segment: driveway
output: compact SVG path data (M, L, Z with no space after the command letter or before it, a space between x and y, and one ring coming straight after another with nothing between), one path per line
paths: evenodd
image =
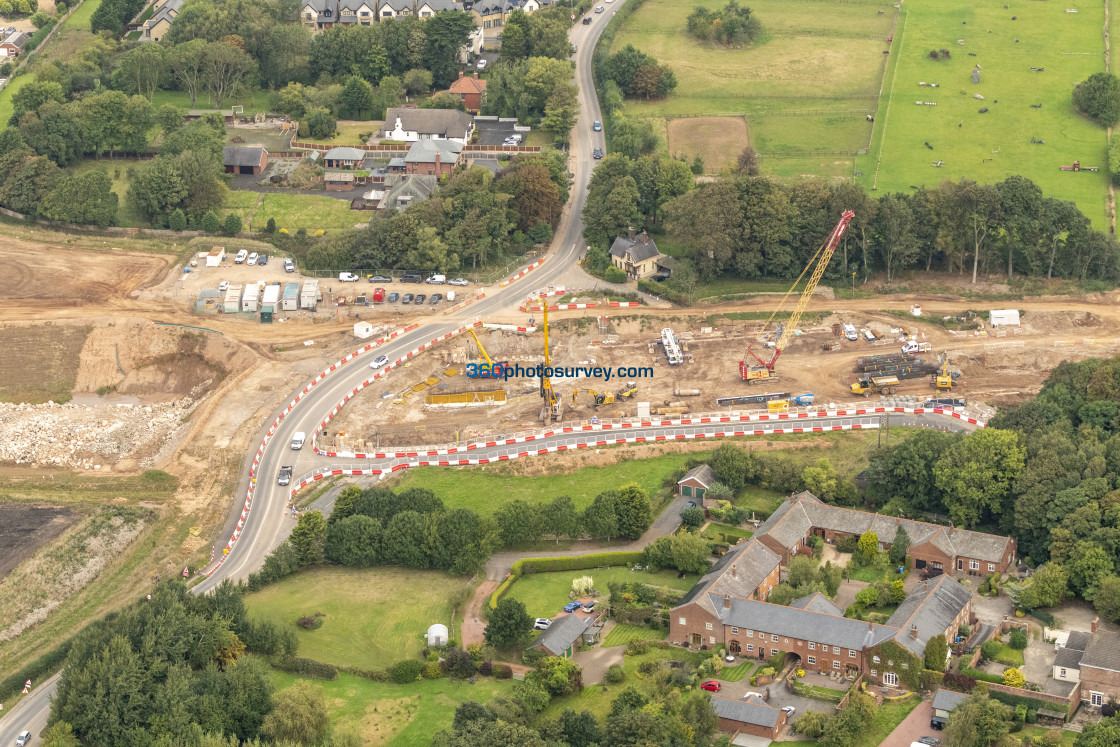
M476 128L479 134L478 145L497 146L503 145L504 140L515 133L514 127L517 123L515 118L479 117L475 120ZM523 132L523 136L528 134Z
M931 700L926 699L915 708L891 733L884 741L880 747L908 747L920 737L925 736L940 736L930 725L933 712Z
M768 698L767 704L774 707L793 706L796 710L790 722L794 722L806 710L815 710L830 714L834 712L834 704L821 700L806 698L788 692L780 681L771 682L767 685L759 685L751 686L748 677L736 682L720 681L722 685L720 695L727 698L740 699L748 692L756 692Z
M600 646L576 652L573 656L573 661L583 669L582 678L584 686L594 685L602 683L605 672L612 664L623 664L625 646L614 646L606 648Z
M856 580L844 579L840 585L836 597L833 601L841 610L845 610L856 601L856 595L862 590L871 585L869 583Z
M968 588L972 591L973 612L981 622L990 624L994 627L999 625L1005 617L1014 618L1014 609L1009 597L1003 596L993 597L981 596L975 593L975 578L974 585Z

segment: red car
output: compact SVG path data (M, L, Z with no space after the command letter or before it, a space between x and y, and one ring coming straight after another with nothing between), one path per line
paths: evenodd
M700 685L701 689L709 691L716 692L720 691L721 687L721 683L717 681L713 680L709 680L704 682Z

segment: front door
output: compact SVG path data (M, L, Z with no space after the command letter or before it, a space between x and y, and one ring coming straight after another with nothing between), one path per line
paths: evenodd
M962 559L958 559L957 562L957 570L959 571L963 571L964 567L964 562Z
M898 678L896 673L888 672L883 674L883 681L884 685L891 686L897 686L898 682Z
M691 646L695 648L699 648L702 644L702 636L696 632L691 635Z

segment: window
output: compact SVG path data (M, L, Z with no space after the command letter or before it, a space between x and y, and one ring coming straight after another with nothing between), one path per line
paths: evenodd
M815 650L815 646L816 646L815 642L809 642L807 647L811 650Z
M838 670L840 669L840 662L838 661L833 661L832 664L833 669Z
M988 571L990 572L994 572L995 570L995 565L989 562L988 567Z
M753 638L753 634L754 635L752 630L747 630L746 633L746 637L751 638Z
M772 642L778 642L779 638L777 634L772 634L771 638Z
M804 644L803 643L802 641L797 641L797 646L800 647Z
M1060 674L1059 676L1064 679L1067 675L1067 670L1064 668L1060 668Z
M888 672L883 674L883 684L890 686L896 686L898 682L898 678L896 674L892 672Z
M714 636L710 636L709 639L710 644L714 645L716 642L716 640Z
M816 665L816 657L811 655L806 658L809 665Z
M829 647L828 645L824 645L822 644L821 648L822 652L827 653L829 652Z
M1091 705L1095 706L1099 706L1103 705L1103 693L1092 691L1094 692L1090 692L1090 701Z
M874 677L878 676L878 673L876 669L871 669L870 672L871 676Z
M853 650L849 650L849 658L855 658L856 656L856 652Z
M749 652L753 652L754 650L753 644L747 644L746 647L746 651Z
M771 649L771 656L776 656L779 652L779 650L775 649Z
M880 661L881 661L879 656L873 656L873 663L880 663Z
M932 563L932 567L936 570L942 570L944 565L940 562L935 561Z
M979 561L975 560L970 560L969 564L970 570L979 570Z
M733 626L731 629L732 634L738 634L738 628Z
M713 629L712 623L710 622L706 622L705 625L705 629L709 631Z
M963 559L958 559L957 562L957 569L958 571L963 570L964 566L964 562Z
M901 664L901 668L904 669L908 669L909 667L908 663L906 662L902 662Z
M686 618L684 617L680 617L679 616L678 621L680 625L686 625Z

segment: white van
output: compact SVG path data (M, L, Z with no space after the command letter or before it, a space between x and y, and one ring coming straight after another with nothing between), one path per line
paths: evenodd
M306 438L305 432L299 432L295 433L291 442L291 450L301 450L305 442Z
M428 284L446 284L446 276L441 274L434 274L425 281Z
M339 272L339 282L359 282L359 277L355 274L348 272Z
M446 294L446 298L449 303L453 303L455 301L456 295L455 291L448 291Z
M235 258L235 264L240 264L244 263L248 255L248 251L242 248L237 254Z

